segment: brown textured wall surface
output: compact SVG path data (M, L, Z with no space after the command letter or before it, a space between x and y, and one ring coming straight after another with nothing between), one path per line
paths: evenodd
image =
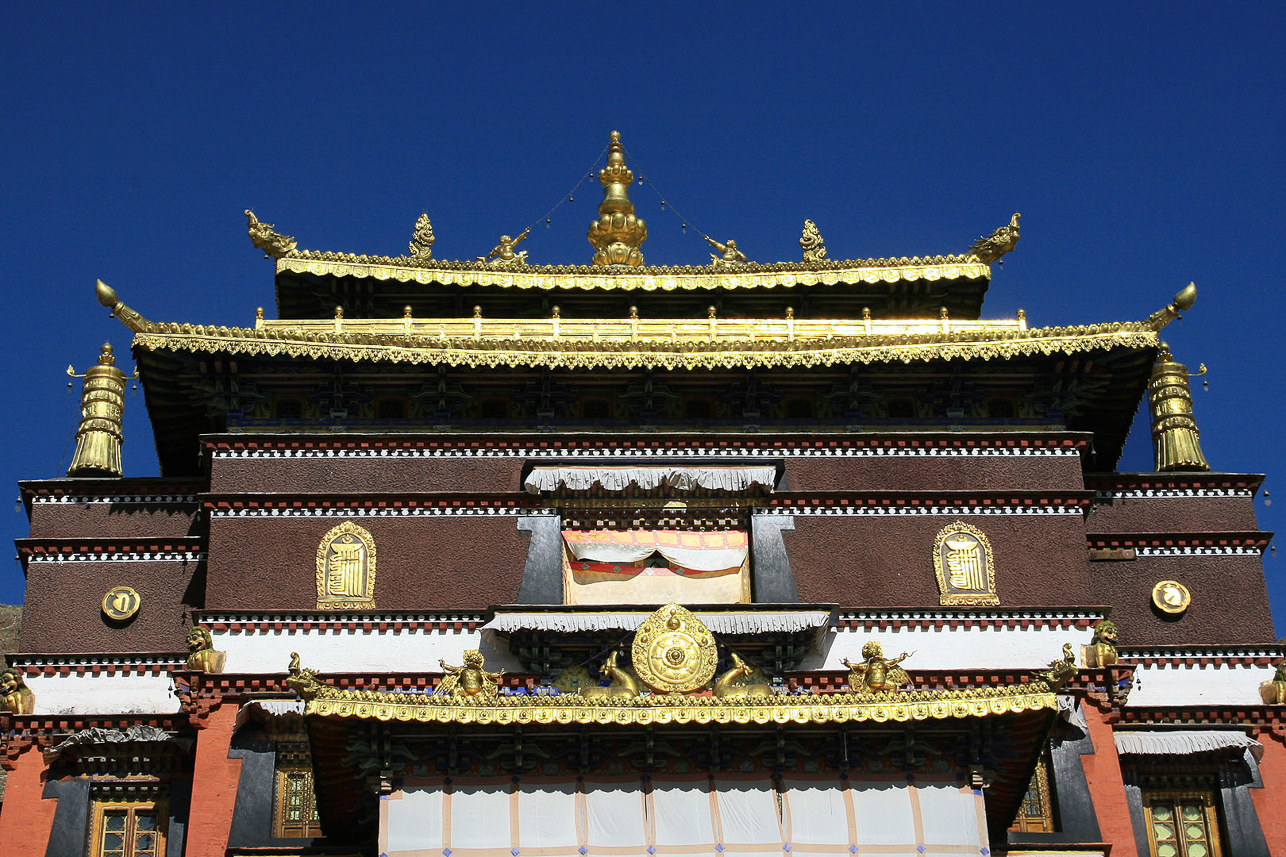
M1080 490L1084 487L1080 458L1073 456L936 456L931 457L863 456L864 457L798 458L786 459L786 476L791 491L932 490Z
M32 505L30 537L35 538L104 538L175 537L200 535L198 517L199 506L195 504L185 505L127 503L36 503Z
M783 533L801 602L837 603L843 607L936 607L941 605L932 558L936 534L951 522L962 521L983 530L991 544L996 568L996 587L1002 606L1062 606L1106 604L1088 588L1088 557L1080 515L975 515L965 516L917 516L795 517L795 530Z
M523 459L515 458L259 458L214 458L211 469L211 491L215 493L255 492L344 493L483 493L520 491Z
M20 646L22 652L59 653L177 652L185 649L184 641L190 626L190 609L200 607L200 587L203 569L198 562L79 562L29 562ZM123 623L110 622L102 613L101 600L107 591L117 585L130 586L140 594L140 610L133 619Z
M1147 645L1274 643L1275 639L1261 558L1255 556L1180 556L1176 557L1146 557L1131 561L1091 562L1091 601L1112 606L1111 618L1121 627L1122 644ZM1179 618L1171 618L1152 607L1151 593L1155 583L1168 579L1177 580L1189 589L1193 600L1189 609Z
M211 522L206 609L253 610L314 610L316 605L316 551L323 536L343 520L351 520L369 531L375 540L377 556L375 599L378 608L392 610L471 609L516 601L527 552L529 533L518 531L516 516L487 518L458 517L377 519L357 518L215 518Z
M1258 530L1253 502L1251 497L1193 497L1189 498L1122 498L1095 501L1087 518L1086 527L1088 533L1168 533L1245 532Z

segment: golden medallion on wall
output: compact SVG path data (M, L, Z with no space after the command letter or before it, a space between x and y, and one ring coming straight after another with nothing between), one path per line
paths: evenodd
M933 561L940 592L940 603L944 605L1000 605L995 589L995 573L991 547L987 536L978 528L963 522L948 524L937 535L934 546Z
M141 598L135 590L126 586L116 586L109 590L102 599L102 612L109 618L116 621L124 621L133 617L138 611L141 604Z
M376 568L376 551L374 539L367 530L350 522L344 522L330 530L322 539L318 548L316 561L317 609L375 609L374 592Z
M717 648L713 635L695 615L678 604L672 603L656 610L637 630L632 649L633 670L643 682L656 691L668 693L679 693L699 689L711 681L717 665Z
M1162 580L1153 587L1152 594L1152 602L1160 610L1169 614L1176 615L1181 614L1187 610L1191 603L1191 595L1187 587L1175 580Z

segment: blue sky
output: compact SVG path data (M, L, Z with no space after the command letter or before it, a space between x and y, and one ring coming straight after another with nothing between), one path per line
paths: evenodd
M0 260L10 331L3 344L13 406L0 483L60 475L69 459L78 406L62 372L91 363L105 338L125 353L128 333L93 301L96 276L151 319L245 325L260 304L273 313L272 268L245 238L245 207L312 249L401 254L421 210L434 220L437 258L471 258L490 249L498 235L540 222L525 246L536 263L586 263L592 251L584 236L601 193L588 183L543 226L543 217L585 174L613 128L621 130L632 164L666 195L666 210L645 186L632 193L651 230L643 251L651 263L701 263L708 258L698 230L733 238L757 262L796 259L802 219L816 220L835 258L958 252L1021 210L1024 238L994 277L983 316L1010 317L1022 306L1035 326L1144 318L1192 279L1201 292L1195 309L1165 332L1180 361L1208 364L1210 390L1195 389L1203 448L1217 471L1266 472L1272 495L1285 472L1283 374L1278 342L1286 311L1277 252L1286 238L1281 200L1286 181L1286 79L1280 45L1286 14L1281 4L791 4L501 5L285 4L6 5L0 16L7 44L0 62L3 117ZM141 394L127 399L125 462L131 476L156 473ZM1286 631L1285 555L1265 560L1279 636ZM1121 469L1151 469L1146 416L1137 422ZM16 564L0 577L0 600L21 598L22 574ZM1255 501L1261 530L1280 529L1282 504ZM4 516L6 538L25 536L25 516L11 506Z

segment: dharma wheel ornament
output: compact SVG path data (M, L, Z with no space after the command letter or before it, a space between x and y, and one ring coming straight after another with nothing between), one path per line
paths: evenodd
M599 171L599 180L604 188L604 197L598 208L600 217L590 224L586 239L597 249L591 261L595 265L618 265L643 266L643 256L639 248L648 235L645 221L635 216L635 207L628 197L628 191L635 175L625 164L619 131L612 131L610 140L607 166Z
M632 649L632 662L639 679L659 693L684 693L704 687L714 676L718 658L715 639L709 630L695 615L678 604L670 603L654 612L637 630Z

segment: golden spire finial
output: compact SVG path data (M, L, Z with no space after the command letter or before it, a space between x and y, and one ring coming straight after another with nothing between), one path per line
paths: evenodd
M634 178L632 171L626 166L619 131L612 131L608 151L607 166L599 171L599 180L604 188L604 197L598 208L600 217L590 225L586 238L596 249L591 263L597 265L619 265L642 266L643 256L639 248L648 236L645 221L635 216L635 208L628 196L629 187Z
M1160 342L1158 355L1148 386L1156 469L1159 472L1176 471L1210 471L1209 466L1199 446L1199 432L1195 421L1187 367L1175 361L1166 343ZM1205 375L1206 367L1202 363L1198 375Z
M76 434L77 442L67 476L97 476L119 477L123 475L121 459L122 421L126 375L116 367L112 346L105 342L101 349L97 365L90 367L83 376L76 375L73 367L68 365L68 376L85 378L81 399L82 418Z

